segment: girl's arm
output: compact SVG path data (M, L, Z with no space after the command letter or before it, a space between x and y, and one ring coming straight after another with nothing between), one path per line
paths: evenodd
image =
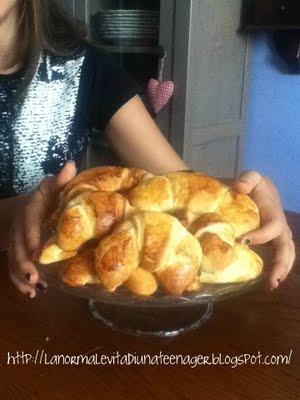
M155 174L164 173L179 170L189 169L183 160L176 153L165 138L147 111L139 96L135 96L122 107L118 111L111 119L106 129L106 133L109 141L112 148L124 163L126 166L142 168L147 170Z

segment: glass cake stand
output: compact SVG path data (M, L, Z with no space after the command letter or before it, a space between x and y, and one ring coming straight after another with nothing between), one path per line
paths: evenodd
M76 288L69 287L58 279L58 270L61 266L59 263L38 267L50 286L63 291L68 294L87 299L89 310L94 318L100 321L106 326L116 331L138 336L167 337L173 337L200 327L210 318L213 312L213 306L215 302L238 296L255 289L264 278L264 272L256 280L235 284L204 284L198 292L188 293L178 297L166 295L158 291L155 295L148 297L136 296L123 287L119 288L115 293L111 293L98 285L88 285L84 287ZM268 246L257 246L254 250L262 257L266 266L270 258L270 251Z

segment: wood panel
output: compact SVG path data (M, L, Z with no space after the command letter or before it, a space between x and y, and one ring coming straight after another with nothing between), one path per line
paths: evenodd
M191 26L189 70L187 109L188 130L186 140L185 152L188 157L192 156L192 168L199 169L205 168L209 174L222 174L222 172L231 177L235 176L238 156L238 137L244 134L245 121L243 111L245 71L247 48L247 39L237 33L240 24L241 6L241 0L229 0L225 2L218 0L200 0L193 3ZM192 154L188 151L192 147Z
M164 63L163 80L173 80L173 60L174 38L174 29L175 7L175 0L162 0L160 8L160 25L159 42L161 46L165 49L166 55ZM170 129L172 106L172 101L158 114L157 122L161 130L165 136L169 139L170 137Z
M218 125L222 129L221 125L233 121L237 123L241 121L241 113L243 96L244 74L246 47L245 37L236 33L240 22L240 0L227 0L226 2L218 0L202 0L194 3L192 19L191 51L189 61L189 97L188 106L190 126L198 129Z
M190 23L192 8L192 0L186 0L184 1L176 0L175 5L174 39L173 64L173 78L175 85L174 95L172 101L171 123L170 134L170 141L175 150L183 157L184 144L186 139L187 125L187 97L188 99L187 85L189 68L190 40Z
M210 142L197 145L193 144L189 150L189 154L191 154L190 164L193 169L207 173L217 177L219 176L230 177L235 176L237 159L238 145L238 137L225 137L221 139L211 140ZM221 159L222 163L217 161Z
M173 102L172 127L171 138L176 150L180 152L193 169L205 169L208 173L213 174L217 171L226 171L232 177L236 176L238 163L243 158L239 153L244 148L238 145L243 137L246 123L246 108L248 68L248 41L246 36L242 36L238 32L240 21L242 0L192 0L180 3L177 13L175 32L174 70L177 89L176 95L180 98ZM189 3L190 12L184 15L184 5L188 8ZM205 147L207 155L203 152Z

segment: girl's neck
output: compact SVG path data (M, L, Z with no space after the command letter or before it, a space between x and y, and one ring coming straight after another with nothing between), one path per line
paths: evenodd
M5 19L0 22L0 74L4 75L7 74L11 74L17 71L21 66L19 57L20 45L21 37L20 36L18 14L16 11L12 11Z

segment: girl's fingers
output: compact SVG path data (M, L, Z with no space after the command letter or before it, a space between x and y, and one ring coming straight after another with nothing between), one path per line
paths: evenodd
M57 200L57 196L60 189L66 185L76 174L75 163L69 161L58 175L45 178L40 185L38 190L32 195L25 209L24 221L25 227L24 229L25 233L25 239L28 251L32 260L37 260L39 255L41 244L41 235L43 223L48 215L53 209L55 206L55 200Z
M23 282L20 278L15 275L14 271L10 268L9 273L10 278L12 282L15 286L22 294L27 295L31 298L34 298L36 295L36 290L28 283Z
M14 273L17 277L23 281L27 281L30 285L36 285L39 281L39 275L37 270L35 266L32 262L28 260L24 260L16 259L14 264L11 264L11 268Z
M76 165L74 161L68 161L64 167L57 176L57 180L56 181L58 189L59 190L63 187L71 180L76 176Z
M68 161L58 175L45 178L41 183L38 189L41 193L47 202L48 196L53 197L53 194L57 194L66 184L76 176L76 166L74 161Z
M295 251L293 242L288 238L287 232L286 232L276 239L275 243L275 255L273 260L272 269L269 280L271 289L279 288L278 287L283 280L284 281L292 268L295 258Z
M291 230L287 224L287 221L286 223L286 227L287 233L290 239L292 240L293 238L293 234Z
M44 202L43 198L40 192L36 191L31 198L25 209L24 218L24 236L29 256L30 256L31 260L36 260L38 257L39 250L41 246L41 237L42 225L47 213L48 208Z
M291 249L290 260L288 268L288 274L290 273L294 265L294 264L296 257L295 246L293 240L291 243Z
M20 215L19 224L17 221L13 227L12 234L11 245L8 251L9 260L10 266L14 272L14 276L15 275L22 281L27 282L31 285L36 285L39 280L39 275L35 266L32 261L28 258L27 251L25 245L23 232L22 225L22 219Z
M267 177L262 175L255 171L246 171L235 181L232 188L241 193L246 194L251 196L261 210L262 207L267 208L271 207L275 209L282 209L282 205L281 201L280 196L275 186L271 180Z
M269 279L269 284L271 289L277 288L282 281L287 277L293 266L295 259L295 249L292 232L288 226L282 207L280 196L274 184L269 178L265 177L254 171L247 171L240 176L233 184L233 188L237 191L244 194L250 195L257 205L260 213L263 226L260 228L246 234L242 237L241 242L244 243L261 244L272 241L274 248L275 254L272 266L272 270Z
M265 223L262 227L248 233L242 237L241 242L243 244L247 243L256 244L263 244L275 239L276 238L282 234L283 228L283 222L282 218L278 217L276 217Z
M238 179L234 182L233 187L235 189L240 193L249 194L259 186L263 182L263 178L262 175L255 171L245 171L240 175Z

